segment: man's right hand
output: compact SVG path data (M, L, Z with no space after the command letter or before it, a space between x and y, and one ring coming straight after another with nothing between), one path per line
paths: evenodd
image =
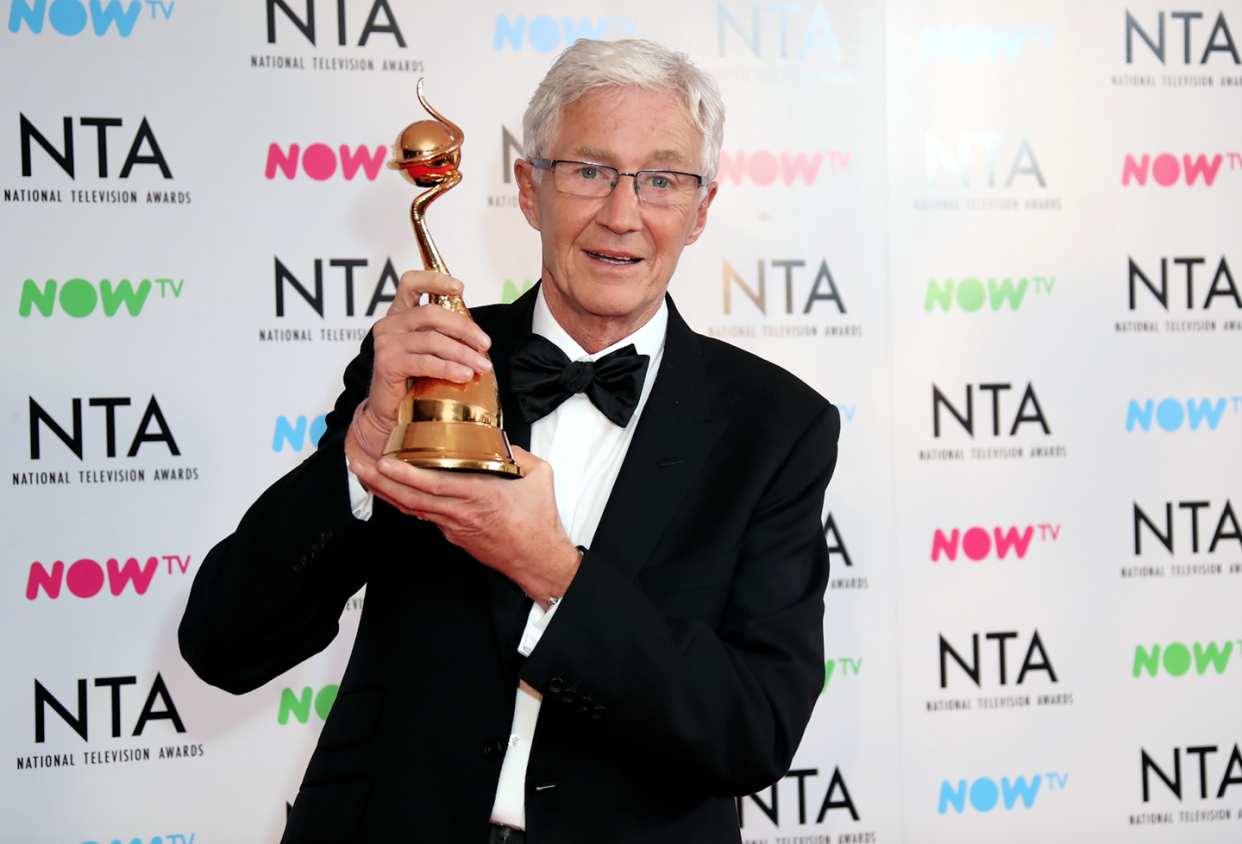
M470 381L475 375L492 371L492 364L479 350L485 351L491 344L490 338L472 320L434 304L420 304L424 294L447 296L460 295L463 289L461 282L445 274L428 271L408 271L401 276L396 296L385 316L374 324L374 363L368 403L347 437L346 452L352 467L361 461L370 467L374 462L367 454L381 454L396 423L399 404L408 391L408 378L429 377L462 383ZM365 448L349 441L354 437L365 438Z

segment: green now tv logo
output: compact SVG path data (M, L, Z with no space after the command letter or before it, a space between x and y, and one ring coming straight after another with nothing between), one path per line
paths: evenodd
M1174 676L1182 676L1188 672L1192 664L1192 649L1181 643L1175 642L1162 647L1158 644L1154 645L1149 652L1142 644L1136 647L1133 666L1133 676L1139 678L1145 670L1152 677L1157 675L1162 664L1166 674ZM1193 643L1193 664L1197 673L1203 676L1211 666L1218 675L1225 671L1233 651L1233 642L1226 640L1223 647L1214 642L1208 642L1205 646L1197 642Z
M321 720L326 720L338 694L339 686L335 684L330 684L323 687L317 692L310 686L303 687L300 697L290 688L283 688L278 713L278 723L284 725L288 723L291 714L302 724L308 723L312 709Z
M945 312L951 311L955 300L959 309L968 312L976 312L989 303L992 311L999 311L1006 302L1012 311L1020 310L1029 288L1033 289L1035 294L1052 293L1055 277L1032 276L1019 278L1016 286L1012 278L1007 277L999 282L994 278L988 278L986 284L976 277L967 277L956 280L947 277L942 283L934 278L928 281L924 306L925 312L932 312L938 307Z
M112 281L103 278L97 286L83 278L74 278L60 284L54 279L48 279L41 289L33 279L26 279L22 287L18 314L23 318L29 318L36 309L44 317L51 317L58 303L62 312L74 318L82 318L94 313L101 302L105 316L114 317L123 305L131 316L136 317L140 315L153 288L152 279L142 279L135 288L129 279L123 279L114 285ZM166 298L171 291L172 298L179 298L184 286L184 279L178 280L161 278L153 280L160 285L160 298Z

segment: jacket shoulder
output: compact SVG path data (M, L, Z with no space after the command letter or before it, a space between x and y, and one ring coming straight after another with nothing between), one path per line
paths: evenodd
M752 407L764 407L805 418L818 416L832 406L828 399L796 376L778 365L759 356L723 341L702 335L696 335L701 348L705 374L713 391L729 405L741 404Z

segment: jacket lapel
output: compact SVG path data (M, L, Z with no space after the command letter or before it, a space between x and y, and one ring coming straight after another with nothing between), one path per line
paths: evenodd
M670 311L664 356L651 393L590 547L632 581L642 570L694 482L728 422L714 417L698 338L679 315L670 297L668 301Z
M528 450L530 443L530 426L522 417L515 400L508 391L510 359L518 344L530 332L535 300L538 289L537 285L509 306L490 309L479 323L493 340L489 355L493 364L499 388L504 429L511 444ZM517 649L532 602L513 581L489 568L484 575L495 631L503 662L511 671L515 686L520 658Z

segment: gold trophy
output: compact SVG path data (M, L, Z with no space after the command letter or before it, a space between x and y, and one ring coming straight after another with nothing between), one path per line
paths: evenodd
M383 452L418 467L489 473L505 477L522 477L522 472L513 459L507 436L503 431L497 381L494 373L485 373L464 384L428 377L411 378L409 391L399 406L397 423ZM432 108L424 97L422 78L417 84L418 101L435 120L422 120L407 126L395 142L389 168L400 170L406 181L429 189L412 201L411 220L425 269L448 274L448 270L428 231L424 211L435 199L460 183L460 149L465 136L461 129ZM431 295L431 303L470 318L461 297Z

